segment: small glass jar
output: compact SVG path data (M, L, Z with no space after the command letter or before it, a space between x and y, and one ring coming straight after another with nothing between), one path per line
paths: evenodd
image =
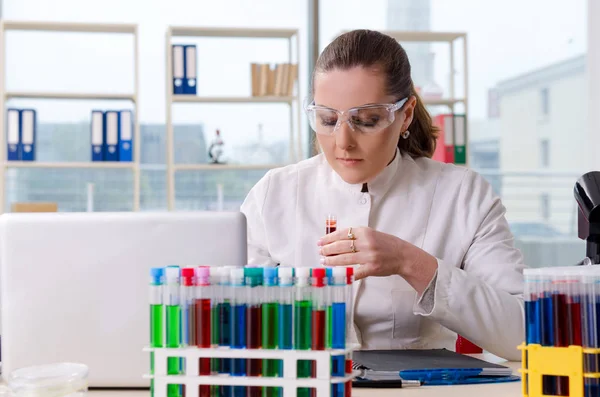
M88 384L88 374L89 370L86 365L74 363L57 363L52 364L28 367L15 370L11 372L8 378L8 385L13 397L82 397L87 394Z

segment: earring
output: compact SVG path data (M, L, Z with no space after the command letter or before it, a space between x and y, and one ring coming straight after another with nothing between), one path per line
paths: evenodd
M404 139L408 139L408 138L410 135L410 131L408 130L404 131L406 132L401 133L402 138Z

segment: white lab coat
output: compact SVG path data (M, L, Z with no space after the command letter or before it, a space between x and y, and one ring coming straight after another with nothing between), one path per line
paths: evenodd
M401 276L371 277L355 283L355 324L351 338L365 349L454 348L457 333L490 352L510 360L521 360L517 347L524 339L522 255L513 245L513 238L504 215L505 209L484 178L468 168L437 162L427 158L414 159L398 151L395 159L368 186L368 193L361 193L362 185L348 184L330 167L322 154L292 165L269 171L251 190L241 208L248 221L249 264L320 267L317 241L325 232L325 221L328 214L337 215L338 229L365 226L396 236L421 248L438 259L438 267L436 276L421 298Z

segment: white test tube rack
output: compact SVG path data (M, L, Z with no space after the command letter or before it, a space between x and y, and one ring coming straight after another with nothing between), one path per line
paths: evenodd
M296 350L262 349L232 349L227 347L205 348L190 347L180 348L155 348L145 347L144 351L154 353L154 374L144 375L144 379L154 379L154 397L167 397L167 384L185 385L186 397L198 397L200 385L241 386L281 387L283 391L283 397L297 397L297 388L315 388L318 397L331 397L331 385L352 381L360 372L356 371L343 377L335 377L331 375L331 358L337 356L346 356L359 346L352 346L345 349L331 350ZM278 377L233 376L228 374L218 374L207 376L199 376L199 358L216 358L277 359L283 361L283 377ZM297 378L297 360L314 360L316 364L316 378ZM184 375L167 375L167 358L176 357L185 359Z

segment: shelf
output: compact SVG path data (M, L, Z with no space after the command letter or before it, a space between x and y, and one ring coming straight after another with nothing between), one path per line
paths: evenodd
M19 98L46 99L70 99L93 100L129 100L135 102L135 95L131 94L105 93L78 93L56 92L29 92L9 91L5 93L6 99Z
M296 98L295 96L272 96L240 97L207 97L192 95L183 95L179 94L177 95L173 95L172 100L174 102L178 102L182 103L186 102L211 103L292 103Z
M132 24L111 24L89 23L54 22L28 21L8 21L4 20L2 24L4 30L37 31L73 32L88 33L117 33L132 34L136 33L137 29L136 25Z
M423 101L426 105L435 106L449 106L454 105L458 103L464 103L465 101L464 99L460 98L457 98L453 99L423 99Z
M442 32L420 31L383 31L381 32L392 37L399 41L410 42L451 42L457 39L466 37L466 33L462 32Z
M74 169L90 168L93 169L132 169L135 167L135 163L131 162L49 162L27 161L7 161L5 164L5 168L51 168Z
M193 171L208 170L213 171L236 170L263 170L276 168L285 166L285 164L269 164L255 165L233 164L175 164L173 167L175 171Z
M290 38L297 34L297 29L272 29L236 28L215 28L178 26L176 27L170 27L171 36L183 36L206 37L237 38Z

